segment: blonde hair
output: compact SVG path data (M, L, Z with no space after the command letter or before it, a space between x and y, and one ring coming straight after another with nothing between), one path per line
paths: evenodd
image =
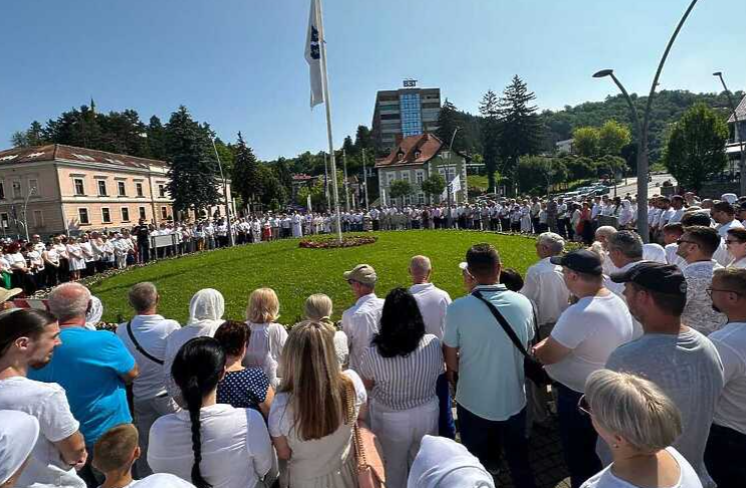
M304 314L306 319L309 320L331 322L331 316L333 312L333 304L331 299L325 294L313 294L306 299L304 306Z
M343 423L350 424L352 419L347 418L347 407L352 386L352 381L341 373L334 346L334 328L328 323L308 320L295 325L289 335L282 352L281 361L283 376L279 391L290 393L290 404L294 413L294 427L302 440L320 439L334 433Z
M93 464L95 468L104 473L129 470L134 462L133 454L138 445L139 438L137 429L130 422L113 427L101 436L97 441L93 449Z
M654 453L671 445L682 432L682 424L680 412L674 403L653 383L639 376L602 369L590 374L585 386L585 394L594 419L603 429L621 436L641 453Z
M280 306L278 298L274 290L270 288L260 288L255 290L249 295L248 304L246 311L246 317L248 321L258 324L271 323L276 321L279 317L279 310Z

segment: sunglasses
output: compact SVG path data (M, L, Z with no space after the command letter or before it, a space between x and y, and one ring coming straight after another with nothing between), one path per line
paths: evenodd
M714 292L733 293L741 298L742 294L740 293L732 290L722 289L718 289L710 287L705 290L707 294L711 299Z
M577 407L580 412L586 415L591 416L592 416L592 413L590 405L587 400L585 395L582 395L579 400Z

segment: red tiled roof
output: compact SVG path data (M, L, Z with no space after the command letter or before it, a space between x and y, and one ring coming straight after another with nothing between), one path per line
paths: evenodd
M61 160L88 163L95 163L126 167L136 169L147 169L152 165L163 166L167 164L163 161L136 157L95 150L57 144L51 144L43 146L10 149L0 152L0 165L7 164L27 163L38 161L56 161Z
M429 161L439 153L444 144L439 138L432 134L422 134L424 135L411 136L404 139L392 151L387 157L377 160L375 166L377 168L402 166L423 164Z

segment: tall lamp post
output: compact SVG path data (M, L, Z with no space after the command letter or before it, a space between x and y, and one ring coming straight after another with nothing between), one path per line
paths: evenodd
M722 72L716 72L712 75L719 78L728 98L734 119L735 123L735 127L734 136L736 137L739 144L740 154L739 175L740 187L740 196L746 195L746 155L744 150L743 137L742 137L739 119L737 113L737 107L733 100L732 95L725 82L723 77Z
M225 201L226 219L228 236L229 238L229 244L231 247L234 246L234 237L232 231L231 223L230 206L230 202L228 190L227 185L227 181L224 175L222 166L219 154L216 147L215 140L211 139L214 150L218 164L221 179L223 184L223 188Z
M626 89L615 75L613 70L609 69L599 71L592 76L596 78L610 77L620 90L631 110L638 134L637 157L637 202L638 206L637 227L643 242L649 242L648 209L648 175L649 171L648 134L652 104L659 79L668 56L678 35L698 0L692 0L689 6L681 19L668 43L657 69L647 101L646 107L642 121L633 102Z

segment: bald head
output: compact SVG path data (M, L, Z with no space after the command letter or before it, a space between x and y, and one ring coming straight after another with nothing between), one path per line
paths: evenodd
M91 299L91 295L88 289L82 285L77 283L65 283L54 288L50 294L48 301L49 308L51 313L56 316L59 322L65 322L77 319L82 319L85 323L85 318L89 305Z
M425 256L420 255L412 257L409 269L414 283L425 283L429 281L430 276L432 269L430 259Z

